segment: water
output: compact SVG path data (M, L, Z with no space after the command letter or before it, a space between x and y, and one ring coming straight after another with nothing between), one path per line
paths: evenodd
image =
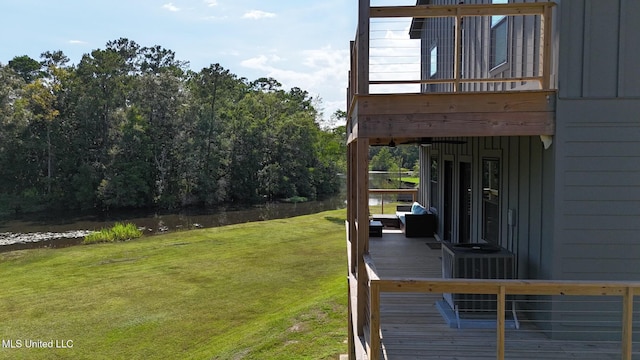
M134 224L144 232L146 236L163 233L189 230L189 229L213 227L248 222L291 217L346 207L345 196L341 195L324 201L313 201L302 203L272 203L246 208L235 208L221 207L212 209L184 211L179 213L135 212L120 212L112 214L49 214L25 215L19 218L0 220L0 252L23 249L47 247L57 248L80 244L85 235L92 231L110 227L117 222L129 222Z
M339 195L327 200L301 203L272 203L246 208L236 208L222 207L204 210L194 210L175 213L165 213L133 211L106 214L102 213L86 214L29 214L10 219L0 219L0 252L43 247L59 248L79 244L89 232L111 227L117 222L131 222L142 230L146 236L169 232L183 231L191 229L214 227L247 222L260 221L297 216L346 207L344 187ZM398 177L399 173L370 172L370 188L388 188ZM382 199L378 196L370 198L370 205L377 205ZM395 195L385 198L385 203L395 199ZM401 176L409 176L409 173L402 173Z

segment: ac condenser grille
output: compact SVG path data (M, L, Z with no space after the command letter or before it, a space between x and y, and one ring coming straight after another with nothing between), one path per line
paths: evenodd
M487 279L514 279L514 255L505 249L497 246L482 244L454 244L444 243L442 247L442 273L444 278ZM456 309L460 312L479 312L496 311L497 304L495 295L470 294L443 294L444 299L448 302L452 309Z

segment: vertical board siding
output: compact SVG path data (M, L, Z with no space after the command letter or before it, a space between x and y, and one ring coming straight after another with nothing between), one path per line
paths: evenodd
M561 10L554 13L558 16L560 38L559 57L559 94L561 98L640 98L640 68L638 64L640 57L640 24L636 19L640 11L640 2L635 0L589 0L581 1L561 0L560 5Z
M444 159L454 159L453 189L459 189L459 165L461 161L472 159L472 222L471 227L472 241L480 241L482 234L482 170L481 163L483 158L499 156L501 163L501 212L500 217L501 241L500 245L517 254L517 269L519 278L541 279L543 275L551 273L550 250L543 245L543 233L552 231L541 227L550 225L543 222L543 208L552 206L552 193L544 193L544 179L553 178L551 164L543 160L545 153L538 137L482 137L478 138L454 138L467 141L465 145L447 144L436 144L432 146L438 155L440 165L444 165ZM513 208L515 217L514 225L510 227L507 221L508 210ZM444 183L440 180L441 186L440 194L441 198L439 203L443 205ZM457 234L457 220L453 220L454 239ZM458 202L454 201L454 214L458 213ZM547 216L552 216L551 210Z
M640 36L637 35L640 31L638 24L638 16L640 13L640 1L634 0L623 0L621 4L620 21L620 51L619 80L620 86L619 95L623 97L640 97L640 66L638 65L640 60Z
M585 43L584 54L584 69L585 97L617 97L617 91L619 44L618 24L619 16L619 1L590 1L586 2L585 11L584 39Z

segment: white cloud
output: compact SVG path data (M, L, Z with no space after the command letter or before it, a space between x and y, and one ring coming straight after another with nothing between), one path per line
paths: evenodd
M86 41L78 40L69 40L68 43L74 45L83 45L88 43Z
M204 3L207 4L208 7L214 7L218 5L218 1L216 0L204 0Z
M162 8L167 10L169 11L176 12L180 11L180 8L176 7L173 3L168 3L164 5L163 4Z
M265 12L260 10L252 10L244 14L242 18L247 19L254 19L254 20L266 18L272 18L276 16L276 14L274 13Z
M282 59L276 55L259 55L259 56L245 60L241 61L241 66L252 69L260 70L265 71L273 71L275 68L267 63L272 62L278 62Z
M291 62L276 55L261 55L242 61L241 66L258 71L261 76L274 78L283 84L283 88L287 89L295 86L307 91L312 96L317 98L320 93L327 97L322 99L324 107L331 113L340 108L344 108L344 101L348 77L349 59L349 53L347 49L336 50L329 46L308 50L293 54L289 54L290 58L298 60Z

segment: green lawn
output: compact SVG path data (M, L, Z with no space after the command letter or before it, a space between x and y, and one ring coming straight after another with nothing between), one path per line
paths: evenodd
M18 349L0 348L0 359L336 359L339 353L346 353L346 311L347 307L344 209L293 218L174 233L138 239L129 242L79 246L55 250L47 249L19 251L0 254L0 337L7 346L7 340L22 341L24 346ZM64 349L27 349L24 344L28 340L73 342L73 347Z

